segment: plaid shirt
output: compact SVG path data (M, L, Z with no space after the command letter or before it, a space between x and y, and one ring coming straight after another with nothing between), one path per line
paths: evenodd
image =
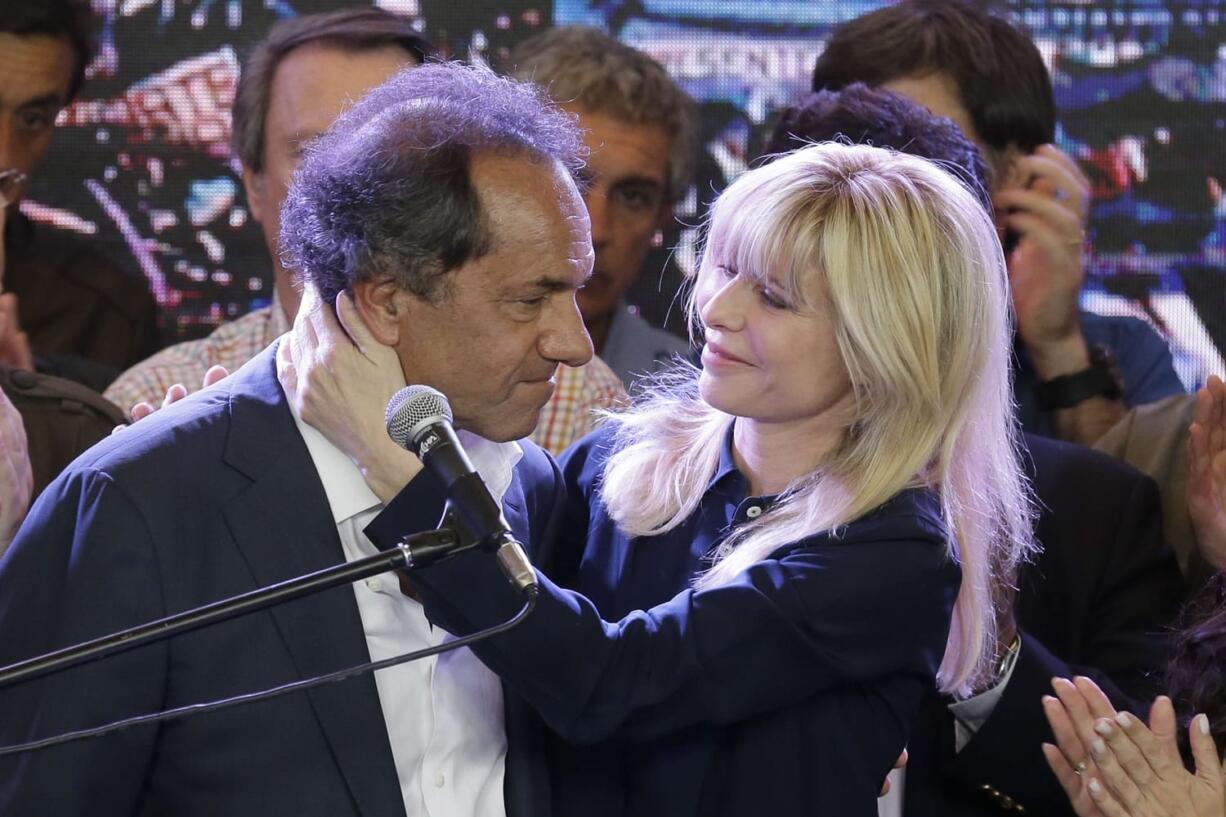
M255 310L234 321L224 324L202 339L183 342L166 348L124 372L106 389L104 396L128 414L136 403L144 401L159 407L167 391L173 384L182 384L191 391L199 389L206 371L214 365L221 365L232 373L291 328L275 294L271 306Z
M104 396L128 413L136 403L143 401L159 406L168 389L177 382L192 390L198 388L206 371L213 365L221 365L232 373L291 328L275 295L272 304L221 326L204 339L180 343L163 350L126 371L108 387ZM587 365L576 368L558 366L554 395L542 411L533 441L553 454L558 454L573 442L592 430L598 421L596 410L615 408L627 399L621 379L602 361L595 357Z
M594 356L590 362L578 369L560 365L555 378L556 388L550 400L541 412L540 420L532 436L532 440L555 456L595 428L600 419L595 412L620 407L629 401L621 379L598 357Z

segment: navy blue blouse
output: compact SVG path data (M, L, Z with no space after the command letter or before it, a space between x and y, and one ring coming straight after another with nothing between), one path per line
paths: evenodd
M725 586L696 592L689 586L713 547L739 522L763 512L772 498L747 496L747 482L732 462L730 443L695 515L665 535L637 539L624 536L607 516L596 491L608 446L608 433L598 431L576 445L562 461L568 498L560 513L561 527L549 563L542 566L538 608L519 628L475 647L480 658L533 706L558 736L551 760L555 815L875 815L878 788L905 743L906 727L933 682L944 648L961 573L948 558L937 496L925 490L906 490L834 536L823 532L776 551ZM415 573L414 582L432 620L452 633L467 633L510 617L520 601L483 554L468 554Z

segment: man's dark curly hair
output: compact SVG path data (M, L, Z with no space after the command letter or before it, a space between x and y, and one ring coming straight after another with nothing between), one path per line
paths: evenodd
M441 62L403 70L351 107L310 147L296 173L282 209L280 236L283 263L317 286L327 302L359 281L391 276L406 291L432 300L447 295L448 273L491 252L493 237L470 171L473 155L484 153L522 156L545 165L557 162L575 178L583 164L584 147L575 119L554 106L539 87L496 76L488 68Z
M981 141L991 155L985 159L999 174L1004 151L1012 145L1028 154L1044 143L1054 142L1056 115L1051 79L1036 46L1002 3L991 0L908 0L868 13L836 28L814 66L812 90L837 90L859 81L875 87L897 79L943 74L951 79Z
M933 161L956 177L972 190L988 212L993 211L987 185L987 167L981 153L951 120L935 116L925 108L900 95L856 83L840 90L811 93L783 111L766 144L766 156L788 152L813 142L840 141L891 149Z
M1189 719L1200 712L1209 719L1210 731L1220 752L1226 749L1226 573L1218 572L1189 604L1182 617L1183 628L1179 633L1167 672L1167 690L1185 727ZM1186 743L1186 728L1180 731L1180 739Z

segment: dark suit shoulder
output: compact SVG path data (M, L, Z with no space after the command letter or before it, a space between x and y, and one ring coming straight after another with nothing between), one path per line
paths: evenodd
M558 459L568 491L589 501L595 492L603 474L606 461L613 452L618 424L616 418L607 421L569 447Z
M1126 462L1104 453L1075 443L1057 440L1027 433L1024 438L1026 451L1022 456L1023 465L1035 482L1036 489L1041 489L1048 484L1078 481L1090 478L1116 481L1122 483L1145 478L1144 474ZM1078 494L1094 488L1093 484L1080 483L1076 485Z
M153 414L102 440L76 460L69 469L88 469L104 472L120 483L132 479L165 482L182 477L205 479L210 468L201 466L215 462L225 442L229 423L229 395L227 390L219 388L199 392Z

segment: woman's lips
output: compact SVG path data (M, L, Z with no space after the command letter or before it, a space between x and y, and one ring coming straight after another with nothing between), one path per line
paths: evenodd
M708 341L704 346L702 354L702 360L705 365L728 366L748 366L752 365L747 361L715 343Z

